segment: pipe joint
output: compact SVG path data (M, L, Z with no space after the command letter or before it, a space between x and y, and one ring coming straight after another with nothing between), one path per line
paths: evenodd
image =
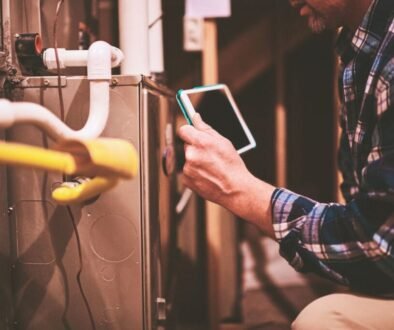
M59 65L60 69L64 69L68 67L84 67L88 66L89 51L97 52L101 49L109 47L111 53L110 57L111 67L119 67L124 58L124 53L118 48L111 46L106 43L102 41L98 41L93 43L89 49L90 50L67 50L63 48L58 48ZM53 70L57 68L55 48L49 48L44 51L42 56L44 65L50 70ZM109 45L105 47L103 44ZM99 45L95 44L99 43Z
M107 43L103 41L97 41L92 44L89 49L88 54L88 80L111 80L111 67L112 51L112 47Z

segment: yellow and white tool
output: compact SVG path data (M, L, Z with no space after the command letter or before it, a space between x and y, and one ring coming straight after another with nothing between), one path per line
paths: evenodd
M100 194L114 187L120 179L131 179L137 174L138 170L139 161L137 152L132 144L124 140L107 138L99 138L94 140L80 141L64 141L55 147L55 150L49 150L37 147L21 144L0 142L0 163L10 165L22 166L63 173L69 175L81 175L89 177L93 177L93 179L87 179L78 184L63 183L52 192L52 198L60 204L69 204L82 202Z

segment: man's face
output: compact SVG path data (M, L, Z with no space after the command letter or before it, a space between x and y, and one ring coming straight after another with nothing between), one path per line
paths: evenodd
M335 28L340 26L344 23L343 19L348 1L349 0L289 0L291 5L295 8L299 10L301 16L305 16L308 20L308 24L312 31L317 33L321 32L327 28Z

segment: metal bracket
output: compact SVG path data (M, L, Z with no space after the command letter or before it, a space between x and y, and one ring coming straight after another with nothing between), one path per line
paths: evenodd
M157 320L160 321L165 321L166 319L166 301L164 298L158 297L156 298L157 310Z
M25 88L35 88L46 87L50 88L59 87L58 81L58 77L56 76L46 76L44 77L27 77L22 81L21 82L20 87ZM60 81L60 87L66 87L67 85L67 80L65 76L61 76Z

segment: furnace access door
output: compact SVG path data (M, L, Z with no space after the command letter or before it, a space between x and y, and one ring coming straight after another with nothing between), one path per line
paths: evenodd
M50 198L51 189L63 180L61 176L31 169L12 168L2 169L2 209L0 223L0 306L0 329L47 330L68 329L79 330L95 329L154 329L165 327L166 319L170 256L174 241L172 237L175 216L174 205L176 196L174 141L174 115L175 107L173 93L142 76L114 76L110 94L110 116L103 136L125 139L133 143L140 155L140 168L138 176L129 181L123 181L114 189L85 204L70 207L58 206ZM65 122L74 129L79 129L84 125L89 107L89 83L85 77L62 77L61 82L65 107ZM10 93L13 101L28 101L42 104L60 117L57 77L28 77ZM36 128L31 126L22 125L6 131L6 139L42 147L51 147L52 141Z

